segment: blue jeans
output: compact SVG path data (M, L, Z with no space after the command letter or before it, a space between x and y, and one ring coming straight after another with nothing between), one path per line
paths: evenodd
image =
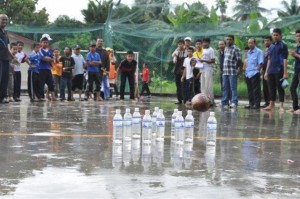
M60 98L63 100L65 100L65 89L67 85L68 96L68 100L71 100L71 79L67 78L61 77L60 82Z
M231 103L235 103L233 104L238 105L237 88L237 75L223 75L223 79L222 86L223 87L222 92L222 105L229 105L228 92L226 88L228 88L229 86L231 93Z
M104 96L105 99L109 99L110 97L110 88L107 75L103 75L102 83Z

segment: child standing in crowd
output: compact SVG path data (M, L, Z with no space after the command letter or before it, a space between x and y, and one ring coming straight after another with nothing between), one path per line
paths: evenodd
M290 51L290 55L294 57L295 59L294 70L294 74L290 89L291 94L293 102L293 106L292 110L289 110L295 114L300 114L300 108L298 105L298 100L297 89L299 85L300 81L300 30L297 30L296 33L297 46L295 51Z
M114 89L114 91L117 98L119 96L118 89L116 81L117 77L116 66L116 59L114 55L113 49L109 48L106 48L107 53L108 52L110 63L109 80L110 87L113 87Z
M187 53L188 57L184 59L184 61L183 65L184 69L183 74L181 78L181 82L185 82L183 81L186 80L185 86L186 90L185 89L186 95L184 101L184 102L186 105L190 105L191 104L191 100L194 94L194 90L193 83L194 79L193 78L193 69L191 65L191 61L193 57L194 48L190 47L187 49Z
M8 97L7 101L10 102L14 102L13 96L14 92L14 69L19 63L16 57L16 55L18 51L18 47L16 43L11 43L10 46L10 51L13 57L10 63L9 74L9 79L7 92L8 96L6 97Z
M194 75L194 89L195 95L201 92L201 82L200 84L201 78L200 80L201 74L199 73L200 69L196 68L195 67L193 71ZM202 59L203 50L202 45L202 40L198 39L195 44L196 51L193 54L193 58L200 59L198 60Z
M141 72L143 85L140 96L143 96L144 91L146 90L148 98L149 97L151 97L151 94L149 89L150 73L148 68L148 64L146 63L144 63L143 66L143 70L142 74Z
M100 56L96 51L96 44L91 44L89 50L90 50L88 54L87 55L87 62L88 80L88 85L89 89L88 98L90 97L93 92L93 86L95 83L95 87L96 101L100 101L104 100L100 97L100 77L99 68L101 64L101 60Z
M33 46L33 51L29 54L28 59L30 64L28 70L28 77L27 82L28 88L28 92L30 99L31 103L35 101L35 97L36 95L38 99L41 100L41 97L39 89L39 73L38 69L39 63L39 43L34 43Z
M118 69L118 75L122 76L121 77L120 96L120 100L124 100L124 96L126 81L126 79L128 79L130 91L130 98L132 102L135 102L134 89L134 77L137 65L137 63L134 59L134 55L133 51L129 50L126 55L126 59L121 62Z
M71 55L72 51L70 47L65 47L64 52L65 56L61 57L59 61L62 62L62 75L60 85L60 95L61 101L65 101L65 89L67 85L68 97L67 101L73 101L72 97L71 88L72 74L72 70L74 67L75 63L73 57L71 57Z
M54 57L54 61L52 63L52 70L51 70L54 82L55 90L55 96L58 97L58 93L60 92L60 84L62 73L62 63L59 61L60 59L61 58L59 49L55 48L53 52Z
M55 96L54 83L51 71L51 64L54 60L53 53L51 49L49 47L49 41L51 41L52 40L50 36L47 34L43 34L41 39L40 41L42 42L42 46L39 51L39 60L40 62L39 67L40 87L40 91L43 95L42 95L44 99L44 88L45 84L47 84L48 88L48 92L50 92L52 101L57 101L56 97Z
M18 51L16 55L15 55L19 63L20 64L16 64L14 70L14 100L18 102L22 100L20 99L21 89L21 63L25 63L23 62L27 61L27 56L23 51L24 43L19 41L17 42L18 50Z
M72 100L73 98L74 100L73 95L76 89L78 89L79 96L79 100L81 101L83 100L81 96L82 95L83 85L84 75L83 77L84 71L85 66L86 68L86 63L83 57L80 53L80 51L81 47L79 45L75 45L72 57L74 60L75 64L73 72L72 87Z

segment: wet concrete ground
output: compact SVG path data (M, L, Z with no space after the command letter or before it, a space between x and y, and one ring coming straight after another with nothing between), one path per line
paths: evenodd
M118 101L100 102L49 102L32 104L27 100L17 103L0 106L0 115L1 119L0 130L0 198L51 199L82 198L222 198L290 198L300 198L300 117L286 113L280 115L277 111L273 114L255 110L246 110L240 107L235 111L228 109L222 110L218 107L214 109L218 121L217 142L216 147L205 147L205 134L206 122L209 112L203 113L194 112L195 122L195 134L193 146L186 145L181 147L170 143L170 121L175 99L153 97L150 102L139 102L136 106L126 102L122 103ZM140 107L142 115L147 108L153 110L156 105L164 109L166 118L166 137L164 142L157 142L152 146L145 146L142 155L139 140L124 144L123 148L117 145L112 144L112 119L116 108L121 108L123 113L126 107ZM183 110L186 116L186 107L178 107Z

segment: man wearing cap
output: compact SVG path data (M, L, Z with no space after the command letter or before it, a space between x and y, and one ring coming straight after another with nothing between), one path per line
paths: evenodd
M40 40L42 42L42 46L39 51L39 57L40 63L39 67L40 83L40 90L41 94L43 97L44 99L44 87L46 83L48 87L48 91L51 95L51 100L53 101L57 101L55 94L54 86L54 82L53 77L51 71L51 64L54 60L53 54L51 49L49 47L49 41L53 40L52 39L48 34L43 34Z
M9 40L5 28L8 22L8 18L7 15L3 14L0 14L0 103L8 103L7 99L6 101L5 99L7 94L7 90L9 77L9 60L12 56L9 51L8 48Z
M82 95L83 84L84 76L83 77L84 72L85 71L83 71L86 66L86 64L85 60L81 54L80 55L80 51L81 47L78 45L76 45L75 44L73 53L74 52L72 56L75 62L75 64L73 72L72 87L72 97L73 99L73 94L77 88L78 90L79 96L79 100L82 101L81 95Z
M99 74L100 74L99 79L100 77L100 84L101 84L103 77L103 71L109 72L110 68L110 64L109 57L107 52L103 47L103 38L98 37L100 38L97 39L96 46L96 52L100 55L101 61L102 62L99 67L100 67Z

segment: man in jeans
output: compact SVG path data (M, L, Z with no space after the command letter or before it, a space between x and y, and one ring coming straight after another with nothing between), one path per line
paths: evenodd
M226 41L227 47L225 48L224 55L223 76L223 88L227 88L229 85L231 92L231 103L230 108L234 108L238 105L237 88L237 75L239 71L242 66L242 55L241 51L234 43L234 36L232 35L228 35ZM221 101L222 106L224 106L228 105L229 101L228 96L227 89L223 89L222 92L222 103Z
M253 37L248 40L248 45L249 49L247 53L247 61L245 74L246 76L246 80L248 91L249 105L244 108L251 109L259 109L260 107L261 95L261 88L260 83L261 85L260 76L260 72L262 67L263 61L263 54L261 50L256 47L256 41Z

